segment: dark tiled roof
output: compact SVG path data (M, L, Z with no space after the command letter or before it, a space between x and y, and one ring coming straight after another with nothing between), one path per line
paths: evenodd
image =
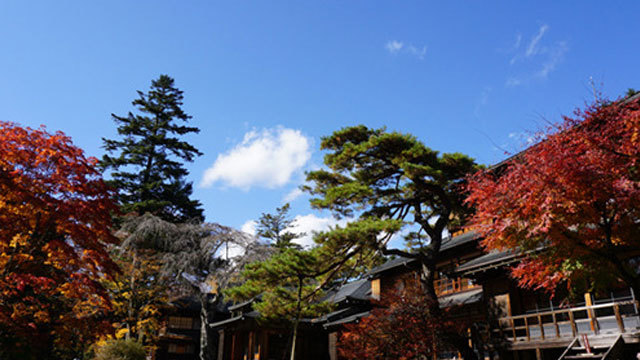
M464 244L469 243L478 239L479 237L478 233L474 230L470 230L462 234L449 238L445 239L441 245L441 251L447 250Z
M439 302L442 307L448 307L458 305L466 305L478 302L482 300L483 292L483 288L478 288L480 289L476 289L448 295L438 299Z
M409 267L412 263L416 261L416 259L412 259L403 257L396 257L373 269L367 274L369 277L373 277L375 275L379 274L388 270L397 268L402 267Z
M359 313L331 322L322 325L325 329L333 326L340 325L352 322L360 319L367 316L371 313L368 311Z
M228 307L228 310L233 311L240 309L253 303L255 299L251 299L246 301L238 303Z
M340 287L336 290L330 291L324 299L334 303L338 303L343 301L348 298L360 300L369 300L371 295L371 290L370 281L366 278L364 279L356 280L345 284Z
M368 274L369 277L374 277L379 274L386 271L397 268L414 266L417 261L416 259L401 257L396 257L373 269ZM472 242L476 241L479 237L478 233L472 230L462 234L444 239L440 251L448 250Z
M507 264L513 262L522 253L511 250L506 250L502 251L493 251L474 259L461 265L456 268L456 273L471 273L482 270L490 266L493 267Z
M227 324L237 322L235 321L240 321L244 319L244 316L240 315L241 316L238 316L227 319L217 322L209 324L210 327L212 328L216 328Z

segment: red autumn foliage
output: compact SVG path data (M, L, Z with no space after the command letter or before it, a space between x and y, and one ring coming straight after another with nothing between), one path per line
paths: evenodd
M576 111L574 117L565 117L562 123L541 136L542 141L511 159L502 167L482 171L469 178L467 203L477 209L471 225L484 236L483 245L489 250L515 249L534 251L511 272L524 286L552 291L561 283L605 287L613 281L621 281L639 291L640 285L636 262L629 257L640 255L640 179L638 166L640 158L640 103L637 98L612 102L597 102L583 110Z
M92 319L108 308L108 296L97 280L117 270L104 245L117 241L111 233L111 213L116 210L109 191L95 167L96 159L85 157L82 150L72 144L70 138L61 133L50 134L43 129L23 128L12 123L0 122L0 349L0 355L7 351L23 352L46 358L54 348L60 349L80 339L89 337L100 329Z
M339 358L348 360L381 359L407 360L414 359L430 359L433 354L448 348L444 341L446 337L445 333L464 333L468 324L448 320L446 309L437 317L430 315L430 301L418 282L408 282L406 289L393 294L379 303L377 307L372 310L369 316L362 318L359 322L345 325L345 330L341 333L338 344Z

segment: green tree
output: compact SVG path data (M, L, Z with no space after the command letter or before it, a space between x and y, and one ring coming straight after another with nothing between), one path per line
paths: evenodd
M315 274L319 265L317 250L306 251L292 241L304 235L290 231L293 222L288 215L289 203L277 209L275 214L263 213L258 221L257 230L258 235L267 240L275 251L271 257L265 261L255 262L247 265L242 273L243 284L233 288L226 292L232 299L240 301L251 299L256 299L254 307L261 315L265 319L290 323L292 327L290 358L294 360L298 326L301 318L315 316L321 311L326 309L328 305L317 301L322 293L317 289L318 281Z
M317 233L314 238L318 246L306 250L291 241L303 235L291 231L292 221L288 220L288 207L277 208L275 214L263 214L258 222L258 231L271 245L272 254L267 260L255 262L247 265L242 273L242 282L224 293L235 301L255 300L254 307L264 320L277 322L291 327L291 338L289 354L291 360L295 359L296 345L300 321L304 318L312 318L329 311L331 306L324 298L326 289L336 286L353 276L353 269L360 269L362 264L371 259L375 253L370 251L371 247L364 248L362 244L375 238L380 232L392 232L398 229L399 222L392 220L385 220L372 224L366 221L329 232ZM354 246L343 253L348 246L337 249L331 245L336 243L344 244L349 243ZM341 251L342 256L336 256L335 251Z
M316 274L322 265L316 250L303 250L290 247L281 250L265 261L253 263L247 266L242 274L245 281L241 286L230 289L227 293L231 299L242 301L255 298L254 309L258 311L264 320L279 322L291 325L292 331L290 353L291 360L295 358L296 345L300 320L306 317L314 317L328 310L330 306L327 302L319 301L324 293L317 287L321 281Z
M148 212L172 222L180 222L192 219L203 220L203 212L199 201L190 199L192 192L192 184L184 180L188 173L181 162L186 161L190 162L202 153L193 146L179 137L200 132L198 128L185 125L191 117L182 110L183 92L174 86L174 80L166 75L162 75L157 79L152 81L151 89L146 93L138 91L139 98L131 102L140 114L130 113L125 117L112 114L113 119L118 125L119 140L103 138L104 147L107 152L102 158L101 165L105 170L111 170L110 185L119 190L118 200L124 213L134 212L141 214Z
M307 179L311 184L304 188L314 196L311 201L312 207L331 210L336 216L355 217L354 224L361 223L360 231L371 232L375 224L393 219L401 221L406 246L401 249L388 246L394 232L385 232L376 237L362 236L328 238L323 246L330 247L337 260L346 256L354 256L354 252L374 248L386 255L401 256L417 260L421 266L421 281L423 289L432 306L433 317L440 313L433 282L445 230L454 231L464 223L472 211L463 204L464 194L462 183L466 175L475 171L478 167L472 158L459 153L440 153L427 147L413 136L379 129L370 129L361 125L342 129L322 139L321 148L328 151L323 160L327 168L308 173ZM453 336L451 340L467 358L472 356L464 341Z
M304 236L304 233L293 233L290 230L294 222L289 216L290 204L288 203L276 209L276 214L263 213L258 221L257 228L257 235L268 240L271 244L273 246L278 249L283 249L291 247L298 247L298 245L292 242L294 240L303 236Z

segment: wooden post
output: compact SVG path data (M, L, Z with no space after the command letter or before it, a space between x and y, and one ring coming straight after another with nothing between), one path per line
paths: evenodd
M540 348L536 348L536 360L543 360L543 357L542 352Z
M377 299L375 300L380 300L381 287L380 278L371 280L371 293L372 298Z
M555 329L556 337L557 338L561 337L560 336L560 334L559 327L557 323L556 313L554 311L552 314L552 317Z
M591 307L593 306L593 302L592 297L590 293L585 293L584 296L587 309L587 313L590 321L590 326L592 331L596 334L598 333L598 330L596 321L595 317L595 313Z
M232 335L231 355L231 360L236 360L236 354L237 348L236 350L237 345L236 342L237 334L234 332Z
M224 358L224 350L225 338L225 334L224 329L218 331L219 342L218 349L218 360L223 360Z
M541 339L543 340L545 339L545 335L544 328L542 321L542 316L540 315L537 316L539 326L540 328L541 335Z
M625 331L624 323L620 313L619 306L617 303L614 303L614 312L619 329L621 333L624 333Z
M577 328L575 322L574 316L572 310L569 309L568 314L569 314L570 322L572 330L572 335L575 337L577 333Z
M527 341L530 341L530 331L529 327L528 318L526 317L524 317L525 326L526 334Z

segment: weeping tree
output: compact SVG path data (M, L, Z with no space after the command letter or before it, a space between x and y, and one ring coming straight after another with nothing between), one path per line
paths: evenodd
M176 224L165 221L151 214L146 214L132 219L125 224L124 228L129 234L123 242L123 246L141 249L148 248L155 248L162 257L162 266L157 275L159 279L164 279L170 287L174 296L193 296L199 299L201 308L200 315L201 325L200 348L200 360L208 360L213 358L217 343L209 341L209 324L210 312L219 306L221 299L221 290L236 279L238 272L244 265L264 258L268 252L263 249L261 244L247 234L219 224L199 222ZM243 251L238 257L230 258L224 256L225 250L228 246L239 247Z

